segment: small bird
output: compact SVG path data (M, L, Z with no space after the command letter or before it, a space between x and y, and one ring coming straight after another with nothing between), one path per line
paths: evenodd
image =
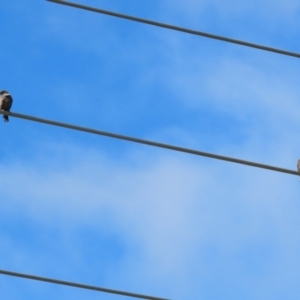
M298 159L297 167L298 169L299 174L300 172L300 159Z
M12 105L13 100L11 96L7 91L3 90L1 91L0 92L0 110L8 111L9 112ZM9 121L9 117L7 115L3 115L4 121L7 122Z

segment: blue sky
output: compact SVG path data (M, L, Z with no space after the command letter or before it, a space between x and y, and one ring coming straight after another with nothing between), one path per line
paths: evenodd
M300 252L300 224L299 179L294 176L163 150L11 118L9 123L0 122L2 141L0 149L0 268L173 299L198 300L221 300L299 299ZM130 22L43 1L29 0L25 1L1 1L1 89L7 89L14 98L12 111L172 144L293 169L300 155L300 110L299 63L298 59ZM221 0L99 1L85 0L85 4L274 47L299 52L300 2L295 0L225 1ZM7 300L20 299L120 299L124 297L0 276L1 295Z

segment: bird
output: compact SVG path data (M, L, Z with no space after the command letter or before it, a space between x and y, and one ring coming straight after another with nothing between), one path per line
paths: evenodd
M300 159L298 159L297 167L298 169L299 174L300 172Z
M1 91L0 92L0 110L7 111L9 112L12 105L13 100L11 96L7 91L3 90ZM3 115L4 121L7 122L9 121L9 119L8 115Z

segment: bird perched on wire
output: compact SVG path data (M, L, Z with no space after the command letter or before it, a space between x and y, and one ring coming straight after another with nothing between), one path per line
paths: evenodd
M7 91L3 90L1 91L0 92L0 110L8 111L9 112L12 105L13 100L11 96ZM9 117L7 115L3 115L4 121L7 122L9 121Z

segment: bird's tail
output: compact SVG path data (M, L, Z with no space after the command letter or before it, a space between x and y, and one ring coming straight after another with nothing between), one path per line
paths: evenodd
M9 122L9 117L7 115L3 115L4 122Z

